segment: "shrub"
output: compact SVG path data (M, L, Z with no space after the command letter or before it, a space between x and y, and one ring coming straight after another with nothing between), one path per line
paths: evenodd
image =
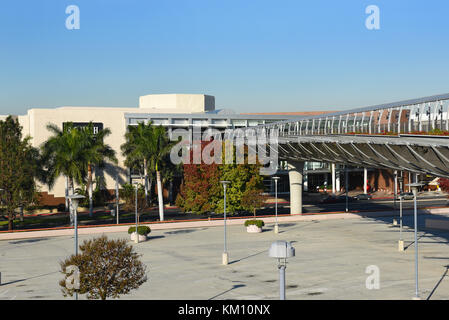
M138 226L138 234L141 235L145 235L145 236L151 232L151 231L150 227L146 226ZM136 227L135 226L128 228L128 233L131 234L135 232Z
M131 184L127 183L122 186L122 189L119 190L119 194L121 199L125 201L124 208L127 211L134 211L135 209L135 186ZM138 192L138 212L147 208L147 206L145 198L145 190L143 185L139 183Z
M121 295L129 293L131 290L136 289L147 280L146 273L146 267L139 259L140 255L134 252L133 247L127 244L127 240L109 240L105 235L89 240L84 241L80 248L81 253L77 255L72 255L64 261L60 263L61 271L65 276L59 283L61 287L64 296L71 296L76 292L83 294L87 294L87 299L96 299L100 298L104 300L109 297L117 298ZM72 267L76 267L75 271Z
M265 225L263 220L259 220L253 219L251 220L246 220L244 225L246 226L244 227L248 227L250 225L255 225L260 228L261 228Z

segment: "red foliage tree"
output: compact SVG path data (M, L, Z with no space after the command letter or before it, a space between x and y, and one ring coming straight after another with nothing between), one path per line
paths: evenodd
M202 160L200 164L184 164L184 180L182 184L176 200L176 205L180 207L185 212L190 212L199 214L212 211L216 202L220 194L220 174L218 165L214 163L206 165ZM208 143L209 142L201 142L201 152ZM193 154L191 151L190 159L193 159Z
M439 181L439 185L441 190L445 192L448 192L449 194L449 179L447 178L440 178Z

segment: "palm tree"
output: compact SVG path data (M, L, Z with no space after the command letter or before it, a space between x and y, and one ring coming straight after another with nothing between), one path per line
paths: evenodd
M144 173L144 178L145 198L148 204L148 162L149 154L152 152L150 146L150 142L152 139L152 129L151 124L147 125L140 123L136 126L129 126L128 131L125 135L126 142L121 146L122 153L126 157L125 161L125 165L129 168L133 169L137 169L141 172L142 166Z
M165 157L170 151L171 148L174 143L170 143L165 129L161 126L153 126L150 121L148 124L140 123L136 126L129 126L128 131L125 135L126 141L121 147L123 154L126 158L125 164L129 167L138 167L139 163L143 165L145 184L145 196L148 197L147 179L149 171L156 173L160 221L164 221L164 216L162 190L161 175L160 169Z
M174 143L171 143L166 132L165 128L161 126L153 126L153 136L150 142L151 150L152 151L149 158L150 162L150 167L156 172L156 176L158 195L158 202L159 208L160 222L164 220L163 200L161 175L162 161L166 160L166 156L170 151Z
M50 189L54 186L56 179L61 175L65 176L69 188L74 192L74 182L82 184L86 174L85 158L86 154L83 149L87 146L87 142L81 131L74 127L72 123L66 123L62 130L54 124L48 124L47 128L53 135L41 146L42 152L42 158L47 170L47 177L46 182Z
M84 149L85 154L83 158L87 163L87 183L86 187L89 195L89 216L93 216L93 201L92 197L93 189L93 184L92 173L94 167L104 168L107 160L115 164L119 163L118 162L115 156L115 151L108 145L104 143L104 138L112 133L109 128L105 128L95 133L93 123L89 122L87 126L83 128L82 132L83 136L83 140L87 142Z

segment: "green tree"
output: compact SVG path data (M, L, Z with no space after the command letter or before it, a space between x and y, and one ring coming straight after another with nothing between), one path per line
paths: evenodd
M86 187L88 191L89 203L89 215L92 216L93 212L93 184L92 173L94 167L104 168L107 162L108 161L117 164L118 162L115 156L115 151L107 144L105 144L104 139L111 134L111 130L108 127L95 133L93 123L89 121L89 124L81 129L85 146L83 152L85 153L83 158L87 165L87 180Z
M151 124L145 125L147 124L141 122L136 126L128 126L128 130L125 136L126 142L121 145L122 154L126 157L125 161L125 165L129 168L136 171L144 173L144 180L145 198L148 204L148 162L149 156L152 151L151 146L151 141L153 138L153 130Z
M166 156L169 154L172 146L176 143L170 142L168 135L165 128L161 126L152 126L153 130L153 136L150 142L151 148L151 152L149 158L150 167L153 169L156 174L156 179L158 195L158 203L159 209L160 221L164 221L163 193L161 174L161 170L163 166L162 163L167 160Z
M161 174L162 162L166 159L166 155L169 154L171 147L175 144L170 142L165 128L161 126L153 126L150 121L148 124L140 123L136 126L129 126L128 131L125 135L126 142L121 147L123 154L126 158L125 163L129 168L138 167L141 163L143 167L145 180L144 184L145 186L146 198L148 197L147 192L147 179L149 171L155 172L157 184L160 221L164 221L164 214L162 192L162 185Z
M243 209L253 213L256 218L256 210L262 208L265 203L268 197L263 194L263 189L260 184L258 180L257 176L253 176L247 184L246 190L242 193L241 204Z
M31 137L26 137L22 139L21 127L17 120L10 116L4 121L0 121L0 188L3 189L0 193L0 197L3 203L8 221L8 230L13 230L15 214L14 210L18 207L22 209L25 206L37 203L38 199L35 178L40 180L44 179L43 172L40 168L40 159L38 150L32 147L29 141Z
M66 123L62 130L54 124L48 124L47 128L53 135L41 146L42 150L42 158L48 172L46 182L51 190L57 178L62 175L66 178L67 184L72 193L74 193L74 183L82 185L87 173L87 161L85 149L89 144L82 131L77 128L71 123Z
M81 254L73 255L60 263L61 271L65 276L59 283L64 296L72 296L76 291L80 294L86 294L88 299L100 299L104 300L110 297L117 298L124 294L128 294L131 290L136 289L142 284L147 281L145 265L139 259L140 255L136 253L131 245L128 245L126 240L109 240L105 235L89 240L85 240L80 247ZM70 280L79 275L79 288ZM75 276L73 269L68 266L74 266L79 270Z
M180 192L177 198L176 204L186 212L199 213L213 212L220 213L224 212L224 189L220 182L222 180L227 180L231 182L227 188L227 213L233 213L245 210L254 211L254 208L259 208L265 200L261 194L263 190L263 177L259 174L260 164L235 164L235 158L232 164L207 164L203 163L199 164L184 164L184 177ZM256 195L260 199L253 201L247 198ZM203 143L201 147L202 151L208 143ZM224 152L222 152L223 162L224 163Z

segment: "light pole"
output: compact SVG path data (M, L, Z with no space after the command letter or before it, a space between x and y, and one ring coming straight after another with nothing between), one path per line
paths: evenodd
M70 208L72 212L74 219L74 228L75 248L75 255L78 255L78 238L77 217L77 209L79 204L79 200L85 198L85 196L77 194L73 194L68 196L70 200ZM75 299L78 300L78 294L79 293L75 292Z
M224 192L224 251L222 255L222 263L223 265L227 265L229 261L229 258L227 250L227 246L226 227L226 189L228 184L230 184L230 181L222 180L224 181L219 181L223 184Z
M271 178L275 181L275 224L274 231L275 233L279 233L278 221L277 217L278 213L278 205L277 192L278 180L281 178L276 176Z
M399 196L400 202L400 238L398 242L398 250L400 251L404 251L404 242L402 236L403 216L402 198L402 195Z
M394 173L394 209L396 209L396 203L397 191L398 179L397 170L395 170Z
M346 207L345 211L348 212L348 191L349 187L348 183L349 185L348 178L348 172L347 165L345 165L345 183L346 199Z
M138 232L138 188L139 184L138 183L134 183L135 189L135 221L136 225L135 226L135 243L139 243Z
M116 223L119 224L119 190L118 177L116 176L115 186L116 200Z
M417 214L417 197L418 187L424 185L416 182L414 183L408 184L409 188L410 186L414 195L414 235L415 257L415 295L414 299L419 300L418 277L418 251L417 230L418 225Z
M287 262L287 258L295 256L295 249L290 242L279 240L272 243L269 250L269 257L276 258L278 261L279 276L280 288L280 300L285 300L285 271Z

